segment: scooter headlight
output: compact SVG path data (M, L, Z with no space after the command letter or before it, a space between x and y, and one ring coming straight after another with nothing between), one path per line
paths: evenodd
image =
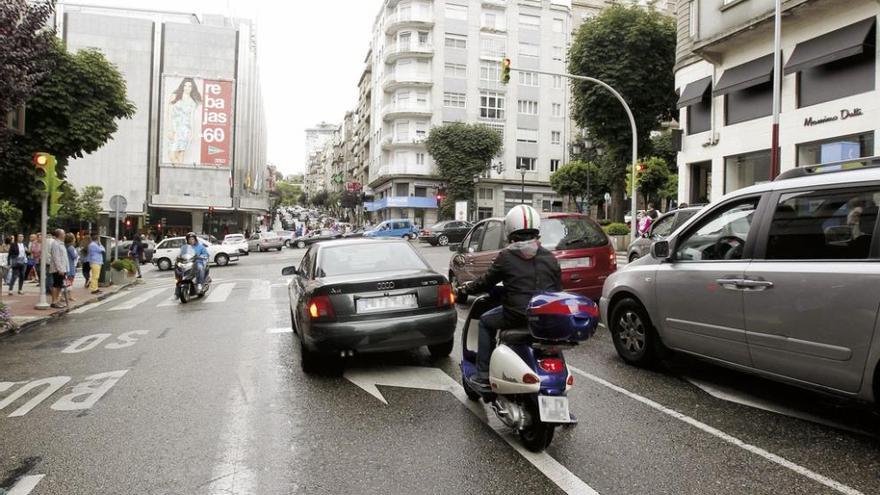
M177 264L177 268L181 269L183 271L188 271L193 268L193 263L191 262L185 262L187 263L182 262L178 262Z

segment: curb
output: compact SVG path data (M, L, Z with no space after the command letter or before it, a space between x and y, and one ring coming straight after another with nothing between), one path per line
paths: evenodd
M121 285L115 290L111 292L107 292L77 303L68 307L65 311L61 311L49 314L45 316L39 317L19 325L17 330L13 331L9 330L4 330L0 331L0 338L8 334L14 335L31 329L38 326L42 326L53 320L62 318L71 310L95 303L115 294L128 287L134 285L138 285L138 281L132 281L125 284Z

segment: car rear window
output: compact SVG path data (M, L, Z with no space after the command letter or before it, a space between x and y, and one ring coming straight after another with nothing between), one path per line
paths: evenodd
M541 229L541 245L547 249L552 250L585 249L604 246L608 241L603 231L593 222L583 217L563 217L542 220Z
M324 277L403 270L420 270L429 268L408 243L387 242L377 243L360 244L326 247L321 250L318 265L320 276Z

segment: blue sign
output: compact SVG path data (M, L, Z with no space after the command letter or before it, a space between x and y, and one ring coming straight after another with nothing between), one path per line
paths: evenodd
M437 202L435 197L417 197L413 196L397 197L392 196L380 199L373 202L365 202L364 206L367 211L378 211L390 208L407 208L430 209L437 208Z

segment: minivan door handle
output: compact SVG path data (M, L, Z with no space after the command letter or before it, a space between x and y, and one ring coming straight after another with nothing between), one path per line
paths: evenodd
M721 279L716 279L716 283L720 286L725 289L732 290L742 290L741 284L742 286L743 279L735 278L719 278Z
M768 281L764 280L759 280L743 279L740 284L745 290L756 291L761 291L765 290L774 286L773 282Z

